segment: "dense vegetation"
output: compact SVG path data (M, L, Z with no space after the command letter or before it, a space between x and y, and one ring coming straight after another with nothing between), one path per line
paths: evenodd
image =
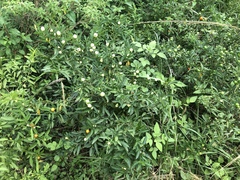
M237 0L196 1L178 0L52 0L47 1L41 0L1 0L0 5L0 158L0 180L19 179L25 180L32 179L148 179L235 179L240 177L240 36L240 6Z

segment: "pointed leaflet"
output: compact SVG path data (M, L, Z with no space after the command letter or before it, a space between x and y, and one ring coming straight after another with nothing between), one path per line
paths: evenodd
M160 128L158 123L156 122L155 126L154 127L154 133L159 134L161 133Z

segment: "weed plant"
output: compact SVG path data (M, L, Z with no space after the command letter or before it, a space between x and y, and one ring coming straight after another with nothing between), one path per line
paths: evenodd
M207 179L220 179L227 180L240 178L240 150L240 52L239 43L240 22L239 20L240 6L237 0L191 1L115 0L50 0L46 2L42 0L2 0L0 4L0 156L0 179L44 180L49 179Z

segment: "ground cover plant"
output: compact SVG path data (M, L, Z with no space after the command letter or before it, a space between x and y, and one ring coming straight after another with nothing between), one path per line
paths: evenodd
M169 1L137 0L133 1L91 0L50 0L46 2L42 0L27 1L13 0L2 0L0 4L0 153L0 179L37 179L41 180L50 179L224 179L224 180L240 178L240 112L240 56L239 22L240 6L237 0L195 1Z

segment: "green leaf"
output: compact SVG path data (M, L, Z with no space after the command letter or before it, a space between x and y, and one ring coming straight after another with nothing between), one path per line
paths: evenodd
M153 143L152 136L148 133L146 133L146 138L147 136L146 144L147 142L150 146L151 147Z
M8 116L4 116L0 118L0 120L7 121L13 121L15 118Z
M4 25L5 23L6 25L6 22L2 16L0 16L0 26Z
M30 166L33 167L33 160L32 156L30 156L29 161Z
M22 36L23 40L28 42L32 42L32 40L30 36L31 35L26 35L28 36Z
M124 147L126 151L128 151L129 145L126 143L122 141L120 141L120 144Z
M92 140L92 144L94 144L99 138L99 136L97 136Z
M155 148L152 152L152 155L155 160L157 157L157 153Z
M199 96L193 96L191 97L187 97L187 104L196 102L196 101L198 97Z
M1 165L0 170L0 172L7 171L8 173L9 170L5 167L2 166L2 164L0 164Z
M9 139L5 138L0 138L0 141L7 141Z
M67 151L67 149L71 148L71 143L68 141L64 143L64 149L66 149Z
M220 167L220 163L216 162L215 161L212 165L213 168L216 169Z
M155 75L156 79L159 80L164 83L165 82L165 78L163 74L159 72L156 72Z
M75 24L76 22L76 16L74 12L72 11L69 13L65 15Z
M154 127L154 133L159 134L161 133L161 131L158 123L156 122L155 126Z
M175 142L175 139L173 138L168 138L167 142L168 141L170 143L171 143Z
M51 172L53 172L57 170L58 166L54 164L51 168Z
M46 147L48 148L52 151L55 151L53 150L57 149L57 144L54 140L53 142L47 144Z
M141 47L142 47L141 43L137 42L134 42L134 44L135 46L140 48Z
M130 169L131 165L131 162L129 158L124 158L124 160Z
M167 59L166 55L164 53L160 52L157 54L157 55L162 58L165 59Z
M54 158L55 161L59 161L60 159L61 158L57 155L55 155Z
M148 92L148 88L143 87L141 88L143 92Z
M218 159L218 161L220 164L224 162L224 158L221 156L219 156Z
M162 143L158 142L156 142L156 146L161 153L162 151Z
M50 164L48 162L44 167L44 172L47 172L50 166Z
M149 43L149 47L152 49L155 49L156 47L156 41L152 41Z
M14 35L15 36L19 35L20 33L20 31L15 28L9 30L10 34Z
M146 65L150 65L150 62L147 60L143 58L139 58L139 60L144 68Z
M180 81L175 81L175 86L180 87L186 87L186 85Z
M39 180L47 180L47 178L42 174L39 178Z

